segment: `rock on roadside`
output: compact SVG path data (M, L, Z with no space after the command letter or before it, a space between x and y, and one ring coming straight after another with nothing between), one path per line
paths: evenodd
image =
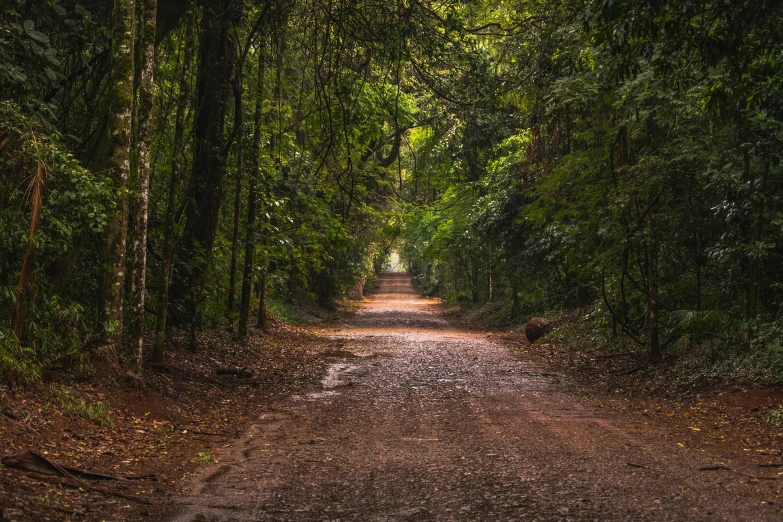
M541 317L532 317L527 323L525 329L525 333L528 340L532 343L549 333L555 326L555 322L551 320Z

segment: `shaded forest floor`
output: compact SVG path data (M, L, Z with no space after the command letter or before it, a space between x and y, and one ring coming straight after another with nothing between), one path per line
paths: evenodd
M524 325L502 325L507 318L491 313L480 312L457 313L471 329L486 331L494 340L507 346L516 356L537 366L564 388L583 397L586 404L636 419L651 430L657 430L664 439L676 441L679 446L687 446L707 456L713 456L722 468L713 471L746 473L754 468L783 482L783 385L764 385L770 374L752 375L752 369L741 368L732 375L729 364L724 366L725 375L717 375L707 359L667 357L659 364L647 364L643 353L627 351L618 344L591 338L592 329L588 321L584 321L581 313L571 312L560 317L562 324L551 333L534 343L529 342L524 333ZM737 353L735 366L742 366L743 354Z
M326 364L318 355L323 341L311 332L277 323L269 335L257 333L247 342L234 341L226 332L208 332L198 336L199 350L194 354L185 349L188 344L183 332L170 343L165 365L147 366L144 373L149 387L143 394L118 387L112 361L103 362L94 376L81 382L41 384L37 389L15 394L0 386L0 456L8 456L29 449L62 466L120 476L155 476L145 480L94 481L21 472L0 465L0 520L100 520L123 519L131 511L154 518L155 505L172 492L189 473L212 462L214 449L232 442L256 419L256 413L275 400L313 386L320 378ZM248 370L253 376L249 378L216 375L217 367Z
M716 455L725 467L759 468L759 472L766 468L783 481L783 423L779 424L778 413L783 407L783 390L778 386L762 388L717 380L687 390L651 384L659 381L650 374L657 372L666 373L666 367L653 367L628 374L628 368L635 369L637 364L627 356L596 352L575 351L567 347L545 342L530 344L522 334L494 332L492 338L507 345L515 355L542 368L563 387L583 397L586 404L634 417L654 429L660 430L664 438L690 447L707 455Z
M93 378L78 382L42 385L36 390L14 394L0 387L0 455L8 456L30 448L59 465L120 476L154 476L155 480L92 481L27 473L0 466L0 520L107 520L146 517L154 521L157 506L178 492L189 476L219 462L215 456L220 448L233 445L273 402L318 386L328 364L324 356L335 350L334 342L321 335L322 324L302 329L277 323L269 335L255 335L248 343L233 342L225 332L206 333L199 338L199 351L195 355L186 350L184 334L171 343L166 365L146 368L149 388L144 395L117 387L111 362L106 361ZM687 389L651 385L664 381L651 373L667 371L664 366L627 373L636 362L615 354L578 350L543 340L533 346L520 334L491 327L489 335L567 393L582 399L585 405L620 415L656 436L715 462L714 468L700 473L732 474L749 486L783 480L783 427L770 422L771 416L783 406L783 391L779 387L757 388L716 381ZM245 380L215 374L217 366L249 370L253 376ZM783 498L768 498L765 502L783 502Z

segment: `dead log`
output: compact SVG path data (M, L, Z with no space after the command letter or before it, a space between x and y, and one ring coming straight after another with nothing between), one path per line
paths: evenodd
M236 377L245 379L252 378L253 374L249 369L243 368L217 367L216 372L217 375L231 375Z

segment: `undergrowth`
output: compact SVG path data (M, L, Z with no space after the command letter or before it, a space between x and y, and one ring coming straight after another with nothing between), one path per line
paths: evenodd
M288 324L315 324L323 322L331 313L321 308L313 302L308 300L299 300L299 302L293 302L276 299L270 299L267 303L267 309L268 317L272 320L276 319Z
M708 312L680 311L672 316L672 321L664 337L677 339L666 347L664 361L651 372L640 372L634 378L656 381L669 387L688 389L713 382L723 382L757 386L783 385L783 322L770 322L749 326L727 315ZM560 324L537 343L542 344L553 344L564 350L583 353L630 354L639 362L647 359L647 349L619 332L613 336L605 310L599 305L562 312L555 310L534 314L525 306L515 309L506 299L467 308L450 302L449 312L459 312L467 322L483 326L509 328L513 331L524 332L526 322L534 315L557 320Z
M667 348L665 358L659 371L653 373L651 378L685 389L708 383L721 381L756 386L766 386L783 385L783 351L780 326L774 323L755 327L751 342L744 342L740 332L727 333L725 337L719 338L713 337L705 339L689 333L680 332L679 338ZM539 342L555 344L565 349L583 352L596 352L613 353L632 352L639 359L646 359L646 349L621 335L613 336L595 315L589 311L580 314L556 328Z
M114 425L114 421L111 415L111 406L108 402L100 401L91 401L78 396L71 390L64 386L58 385L52 385L50 389L50 399L53 404L58 407L63 415L74 417L79 417L104 427L109 427Z
M768 421L772 426L777 427L783 427L783 407L779 407L772 410L769 414Z

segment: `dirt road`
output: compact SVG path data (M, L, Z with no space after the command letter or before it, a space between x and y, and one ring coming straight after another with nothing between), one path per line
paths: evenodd
M479 334L459 330L430 300L419 299L407 275L385 274L379 288L349 323L331 332L330 366L321 389L282 402L263 415L245 439L217 455L219 462L191 480L171 521L340 521L475 520L782 520L781 504L765 502L771 482L703 468L713 466L714 461L635 421L596 410L554 380Z

